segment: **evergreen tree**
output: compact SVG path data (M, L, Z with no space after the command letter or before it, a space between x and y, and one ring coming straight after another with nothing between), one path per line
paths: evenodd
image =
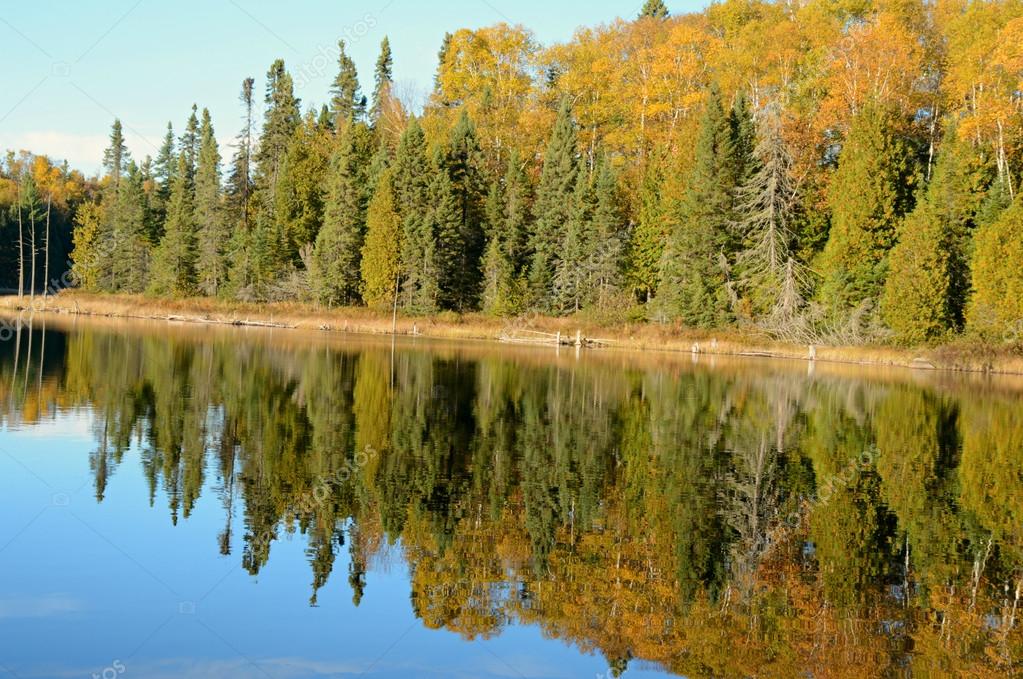
M662 315L681 320L688 325L699 327L722 326L731 320L732 294L729 265L729 251L733 244L734 202L737 185L734 128L722 106L719 90L714 86L710 90L701 121L694 162L685 194L676 214L672 215L672 230L663 265L658 300Z
M121 179L130 161L130 155L127 149L120 120L115 120L113 124L110 139L110 144L104 152L103 166L109 178L112 189L116 192Z
M526 290L523 278L526 265L526 245L527 231L531 222L531 187L518 151L512 151L503 182L494 182L487 203L487 220L489 238L483 261L483 282L482 305L484 312L495 315L510 315L522 310Z
M253 188L252 176L253 156L253 114L254 102L253 98L254 78L245 78L239 98L243 106L245 125L236 137L235 150L228 179L227 188L228 203L242 233L247 232L249 228L250 208L250 199Z
M662 0L646 0L640 12L640 18L648 17L656 19L667 19L670 13Z
M424 132L417 119L412 118L403 134L396 154L394 166L394 189L396 210L402 221L400 266L402 282L402 305L411 308L417 306L417 302L422 299L421 291L433 274L433 236L426 217L431 207L431 186L434 169L427 153L427 142Z
M967 296L970 288L969 273L969 248L975 217L983 197L984 168L979 164L970 143L960 141L954 127L946 134L931 180L922 199L900 227L897 242L890 255L890 269L882 300L883 318L902 343L911 344L936 340L963 328Z
M481 188L483 184L482 174L480 169L482 153L476 135L475 127L464 110L451 133L443 164L449 176L452 190L458 203L459 225L451 254L454 258L451 270L444 277L450 289L443 291L449 296L453 308L463 310L474 308L478 302L480 271L479 264L483 249L484 237Z
M393 85L393 57L388 37L385 36L380 47L380 53L376 64L374 76L374 88L370 113L370 119L375 125L382 113L385 101L391 96Z
M969 304L968 317L968 329L981 336L992 339L1006 339L1018 342L1023 338L1023 194L1017 196L1011 206L1003 212L995 222L980 227L977 231L973 256L973 280L974 295Z
M267 74L264 121L258 149L255 155L256 168L256 184L258 190L276 190L280 167L284 160L288 147L301 120L299 100L294 96L293 80L285 68L283 60L277 60L272 65Z
M194 207L188 180L187 156L183 152L179 157L178 169L168 208L168 215L163 237L153 255L152 270L148 288L151 294L170 296L187 296L194 294L196 274L195 219Z
M146 202L141 173L134 162L129 162L124 177L119 183L110 205L104 212L110 224L104 229L111 235L107 252L110 260L109 279L103 287L104 291L134 294L144 292L148 283L151 246L147 232Z
M625 256L629 243L625 203L616 171L607 157L603 155L595 170L593 192L594 205L590 230L592 240L588 247L590 263L588 284L590 292L588 303L604 309L611 304L624 283Z
M638 299L643 302L649 302L658 288L661 269L667 237L667 224L662 187L666 180L662 158L653 158L648 162L639 191L639 206L637 222L628 254L628 269L631 286Z
M331 161L323 226L317 237L312 259L311 282L317 300L324 305L345 306L357 304L360 300L361 258L366 226L366 202L367 194L364 184L364 164L359 154L358 135L363 123L356 123L353 114L341 132L339 147Z
M591 226L594 199L591 182L586 172L578 172L576 179L576 186L571 202L571 209L558 250L559 256L556 264L553 286L554 310L565 313L578 312L583 306L585 297L589 291L587 287L591 264L590 257L590 246L594 239Z
M175 137L172 123L168 122L167 131L155 160L153 173L156 186L155 187L154 198L151 203L154 214L154 219L160 226L160 230L162 233L162 225L166 218L166 210L170 197L171 190L177 167L177 157L175 143Z
M339 69L332 86L331 91L332 98L330 108L335 129L340 131L351 118L361 122L366 112L366 98L362 95L359 84L357 70L354 63L347 53L344 40L338 42L339 55L338 59Z
M286 260L299 265L302 251L315 241L324 219L324 204L331 157L337 144L332 123L328 126L320 126L313 111L309 111L295 131L282 164L275 200L274 213L286 237L287 245Z
M227 282L229 259L229 249L231 233L224 215L221 186L220 154L209 112L204 108L200 130L200 148L196 176L195 199L195 220L198 231L197 280L199 289L205 294L211 296L219 295Z
M426 242L423 271L417 298L413 300L412 309L422 313L430 313L442 309L460 310L464 308L464 282L466 275L462 268L465 264L465 252L464 228L465 224L463 196L442 164L444 158L436 157L434 163L433 180L430 187L430 208L423 233ZM478 261L473 265L474 273L478 272Z
M737 224L741 246L736 267L746 313L758 320L780 312L787 313L796 311L803 302L804 274L794 261L795 235L792 228L793 212L796 200L795 181L792 175L792 159L781 133L780 120L777 111L765 111L754 155L753 170L740 187L737 199ZM790 271L800 279L792 288L785 285ZM797 299L786 298L786 291L796 293ZM783 322L790 319L774 318Z
M367 305L377 308L388 307L394 302L399 277L401 220L396 210L391 170L385 170L376 183L368 209L366 224L366 233L361 263L362 296Z
M565 98L562 103L552 135L548 144L536 198L536 218L529 239L530 258L529 279L531 306L541 310L553 309L553 280L558 264L557 250L561 240L560 235L564 226L570 218L579 175L581 171L576 128L569 99Z
M197 105L193 104L184 132L179 143L180 153L186 159L184 164L187 182L190 189L194 191L195 177L200 147L200 138L198 112Z
M823 281L820 292L821 300L839 317L865 303L875 305L883 288L888 268L888 255L896 240L896 225L912 205L914 169L908 147L898 133L898 121L892 112L871 103L857 115L842 150L837 171L831 183L829 200L832 214L832 226L829 240L822 255L820 266Z

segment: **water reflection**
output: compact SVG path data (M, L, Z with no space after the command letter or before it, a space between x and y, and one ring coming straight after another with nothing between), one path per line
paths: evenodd
M409 595L420 624L475 639L493 637L512 625L539 625L548 636L605 656L615 676L639 660L687 677L984 675L1019 672L1023 643L1018 622L1023 570L1023 410L1014 390L959 379L914 385L903 378L852 379L821 369L808 378L804 366L720 362L715 368L681 361L649 365L642 360L562 357L478 347L429 347L361 342L342 345L318 338L188 329L124 332L99 325L44 330L39 323L0 345L0 387L8 426L27 428L65 412L88 410L96 444L89 458L95 499L102 504L121 465L141 464L151 504L164 503L170 522L187 521L201 501L221 504L224 530L210 549L231 557L256 576L268 565L281 538L300 534L308 556L311 605L331 578L346 579L355 605L374 595L366 579L377 554L398 545L411 574ZM342 551L348 572L334 569Z

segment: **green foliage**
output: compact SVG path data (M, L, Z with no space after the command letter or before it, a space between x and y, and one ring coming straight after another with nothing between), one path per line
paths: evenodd
M482 265L483 275L482 308L485 313L500 316L512 315L521 311L525 303L526 285L524 277L526 262L525 256L527 232L531 220L530 213L532 198L530 182L524 171L521 159L516 151L510 156L503 182L494 182L488 196L486 213L489 238Z
M561 232L571 217L579 175L581 171L577 132L570 101L566 98L562 102L554 128L546 149L541 176L536 195L535 222L529 236L530 263L528 276L531 306L540 310L554 310L554 278L559 259L558 248L561 243Z
M973 257L973 281L974 295L969 305L968 326L971 331L992 339L1006 339L1018 341L1023 333L1023 195L1019 195L1013 203L994 223L980 227L976 233Z
M820 268L823 279L820 297L836 317L841 317L865 303L876 304L888 273L889 253L896 240L896 225L912 206L915 169L910 151L900 132L901 127L897 114L876 105L868 105L856 117L841 152L838 169L832 181L829 196L832 218L830 237L821 258Z
M362 248L366 229L367 188L365 172L366 164L360 153L360 138L369 133L364 123L357 123L351 116L339 136L339 147L331 161L323 226L317 237L310 270L311 282L315 297L321 304L332 306L345 306L357 304L360 300Z
M362 296L367 305L377 308L387 307L393 303L399 278L401 221L395 207L392 173L386 170L377 182L368 208L365 243L363 247L361 264Z
M446 272L444 287L449 289L445 294L450 300L450 309L468 310L476 307L479 297L480 275L479 262L481 258L485 239L483 224L483 199L481 188L484 184L481 168L482 154L477 138L475 126L464 110L451 133L443 161L443 169L448 174L457 205L458 223L456 232L451 234L450 249L451 263Z
M366 98L362 95L359 83L357 70L353 61L347 53L345 41L338 41L338 61L339 69L332 86L331 91L332 97L330 107L333 127L339 131L347 124L350 118L360 122L366 113Z
M200 131L200 145L195 186L195 221L197 229L197 242L196 281L200 291L209 296L218 296L227 283L229 266L229 249L231 233L225 214L221 184L221 157L208 110L204 109Z
M150 294L166 296L189 296L195 293L196 279L196 228L195 211L188 180L187 160L185 154L180 154L177 173L168 207L168 215L163 237L154 252L148 290Z
M374 87L371 106L369 113L370 119L374 124L379 120L386 98L390 96L393 85L393 57L389 40L385 35L381 43L380 52L376 64L374 74Z
M723 110L719 89L712 87L702 116L695 159L685 195L676 213L671 216L671 233L665 256L657 302L660 314L696 327L713 327L727 324L732 318L732 294L729 266L729 257L733 242L734 197L738 184L737 169L743 166L736 151L735 131L741 128Z
M899 228L899 239L890 256L890 269L882 300L882 314L900 342L910 344L939 340L962 329L968 292L969 250L975 215L982 200L983 168L979 166L971 144L959 140L953 128L948 134L938 157L933 178L922 199Z
M646 0L639 15L642 18L646 17L665 20L669 16L669 12L663 0Z

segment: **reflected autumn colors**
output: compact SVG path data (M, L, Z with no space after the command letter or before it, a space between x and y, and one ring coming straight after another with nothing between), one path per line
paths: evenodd
M524 350L485 345L431 345L186 327L80 324L44 330L40 320L0 346L0 385L8 425L28 428L61 412L88 411L96 443L90 459L96 501L102 503L122 465L142 465L151 503L166 504L167 517L181 528L199 503L220 503L224 512L218 549L256 576L273 559L275 544L287 535L307 545L310 604L330 579L346 579L355 604L375 594L365 579L382 550L398 550L411 572L409 596L422 625L474 639L493 637L512 625L538 625L546 636L603 655L616 675L638 662L690 677L998 676L1020 672L1023 648L1018 609L1023 579L1023 402L1013 387L994 380L818 369L808 377L805 365L662 357ZM344 551L347 573L333 566Z

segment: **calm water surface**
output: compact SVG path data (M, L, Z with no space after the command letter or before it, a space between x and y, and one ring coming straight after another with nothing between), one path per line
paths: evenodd
M1023 658L1023 406L1016 383L1000 380L772 363L563 351L346 340L322 335L146 324L60 323L38 319L0 346L0 677L53 677L731 677L1014 676Z

